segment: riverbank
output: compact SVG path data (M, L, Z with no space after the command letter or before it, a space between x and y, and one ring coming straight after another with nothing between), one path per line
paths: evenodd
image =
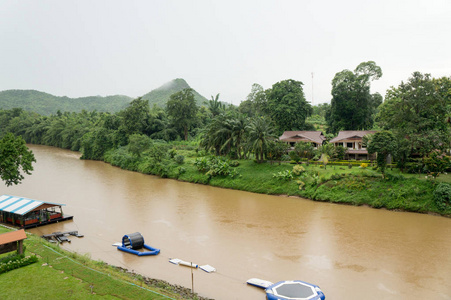
M364 298L369 293L382 300L399 294L408 297L440 297L447 294L451 287L446 282L447 259L450 248L450 219L415 213L399 213L381 209L326 203L282 196L270 196L183 182L121 170L103 162L79 160L78 153L45 146L30 146L38 161L33 175L26 177L22 184L4 189L5 193L67 204L65 212L75 215L73 221L30 230L38 235L59 231L78 230L86 236L62 247L81 254L88 253L91 258L129 269L143 275L191 288L191 270L168 263L168 259L176 257L201 264L211 264L219 271L211 275L200 270L194 272L195 291L204 296L217 299L235 299L238 292L245 299L262 299L262 291L245 285L247 279L257 277L274 282L285 279L298 279L317 284L329 295L339 298L346 298L346 292L343 288L354 282L356 297ZM151 258L142 258L120 252L110 245L120 240L123 234L140 231L148 244L161 249L162 254ZM433 276L411 282L411 278L426 268L435 270ZM374 281L382 284L375 287ZM388 289L379 289L382 285Z
M2 283L2 299L17 299L28 298L31 294L40 299L57 299L68 298L81 299L102 297L109 297L125 299L187 299L210 300L196 294L192 294L190 289L180 286L171 284L165 281L149 278L123 268L112 266L100 261L94 261L85 256L63 250L56 245L47 242L41 238L32 234L27 234L27 238L24 242L25 248L25 255L34 255L38 256L38 262L24 267L0 274L0 279ZM0 226L0 235L10 230ZM32 278L40 278L40 280L28 280ZM27 281L26 286L22 283ZM0 258L6 255L2 254Z
M380 172L370 167L362 168L357 165L351 166L326 166L311 164L302 164L302 168L298 173L294 169L295 165L288 163L257 163L251 160L236 160L226 166L224 162L217 163L214 172L203 170L199 171L199 161L209 159L199 155L194 151L179 150L173 158L165 158L157 162L147 155L133 156L123 148L108 152L105 156L105 162L124 169L183 181L264 194L296 196L318 201L356 205L366 205L373 208L382 208L412 212L436 214L447 217L451 217L451 205L439 206L434 199L433 193L438 184L442 182L451 182L451 175L443 175L437 179L425 179L424 175L412 174L401 174L398 169L388 170L384 178ZM227 168L230 175L214 175ZM176 155L184 157L183 163L176 162Z

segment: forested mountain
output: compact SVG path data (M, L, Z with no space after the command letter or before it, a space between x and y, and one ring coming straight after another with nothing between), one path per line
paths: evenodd
M77 98L61 97L56 96L46 93L34 90L8 90L0 92L0 109L4 109L21 108L27 111L32 111L44 115L48 115L55 114L58 110L62 112L81 112L82 110L91 111L96 110L100 112L117 112L127 107L132 99L131 97L120 95L108 96L104 97L98 96L93 96Z
M154 106L152 105L155 104L160 107L164 107L172 94L179 92L182 90L190 87L187 82L183 79L177 78L146 94L142 98L149 101L150 106ZM197 106L203 106L205 101L207 101L207 99L194 90L193 91L194 96Z
M48 115L55 114L58 110L62 112L81 112L82 110L115 113L126 108L133 99L132 97L121 95L108 96L104 97L100 96L93 96L76 98L62 97L52 95L47 93L34 90L6 90L0 92L0 109L22 108L23 110L36 112L42 115ZM155 104L160 107L165 107L171 95L182 90L190 87L185 79L175 79L148 93L141 98L148 100L151 107ZM203 106L207 99L193 90L195 100L198 106Z

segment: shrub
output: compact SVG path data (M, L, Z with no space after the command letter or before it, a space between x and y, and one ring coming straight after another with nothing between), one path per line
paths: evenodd
M170 157L170 158L174 158L176 154L176 150L173 148L171 148L168 152L168 153Z
M291 157L288 155L286 154L281 156L281 161L290 161Z
M186 173L186 169L185 168L180 166L179 168L178 166L178 174L180 175Z
M368 167L368 163L362 163L361 165L360 163L360 168L366 169Z
M299 156L295 151L291 151L290 153L289 151L289 156L291 160L295 161L296 163L300 161L301 158Z
M0 263L0 274L19 268L24 266L29 265L38 261L38 259L35 255L31 256L24 257L24 255L19 255L10 259L9 261Z
M303 190L305 186L305 183L302 181L297 181L297 182L299 186L299 190Z
M277 173L275 173L273 174L273 178L276 178L280 180L285 180L287 181L292 179L293 177L293 175L291 171L289 170L283 170L285 171L281 171Z
M162 177L163 178L167 178L169 174L169 168L166 164L156 163L154 167L154 170L156 170L156 174Z
M319 179L318 175L314 174L311 174L310 177L307 177L303 180L307 181L305 182L311 185L310 186L314 187L315 186L318 184L318 179Z
M392 174L385 174L385 180L389 181L394 182L405 180L405 177L403 175L399 174L400 175Z
M182 155L176 155L175 158L176 163L179 164L183 164L184 162L184 156Z
M236 160L234 160L230 162L230 166L235 167L239 166L240 164L240 162Z
M236 170L231 167L227 159L220 157L213 157L207 158L197 158L194 163L199 172L203 172L210 177L221 176L227 176L234 177L239 174Z
M305 172L305 168L303 166L299 165L295 165L292 170L292 173L297 176L298 176Z
M205 157L201 157L203 158L196 158L195 163L194 161L194 166L196 167L198 171L203 172L207 171L209 168L209 163L207 158Z
M451 185L446 183L440 183L435 189L433 193L435 203L439 209L444 210L448 207L447 206L451 204Z
M335 174L331 175L330 179L333 180L339 180L343 177L340 176L340 174Z

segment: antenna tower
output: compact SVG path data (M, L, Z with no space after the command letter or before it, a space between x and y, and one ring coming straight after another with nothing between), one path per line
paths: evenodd
M313 91L314 93L313 86L313 82L314 74L315 73L311 72L312 80L312 105L314 105L314 94Z

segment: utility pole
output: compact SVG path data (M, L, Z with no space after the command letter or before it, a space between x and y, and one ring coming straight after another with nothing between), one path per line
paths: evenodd
M314 74L315 73L311 72L312 80L312 107L314 104L314 97L313 82Z

